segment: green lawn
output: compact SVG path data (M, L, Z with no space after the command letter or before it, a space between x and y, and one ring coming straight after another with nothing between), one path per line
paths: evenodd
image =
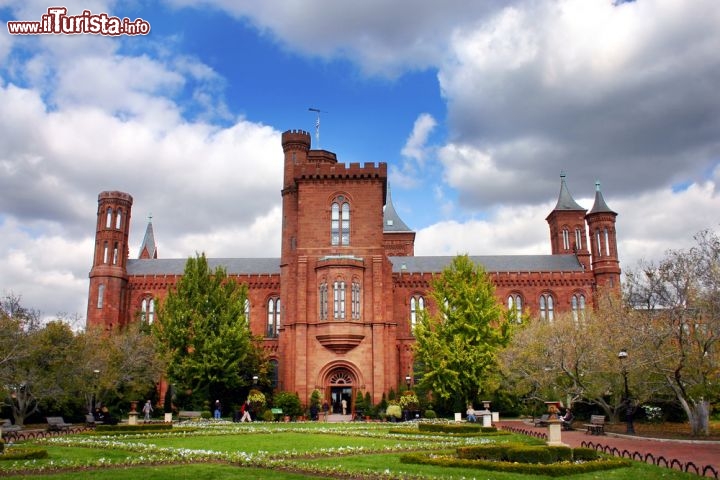
M235 425L226 423L213 423L186 430L176 429L168 433L108 436L94 435L74 435L33 442L48 450L50 459L21 462L0 461L0 476L33 479L62 479L91 478L100 480L185 478L194 480L236 478L259 478L282 479L317 478L322 475L340 478L363 475L367 478L424 478L543 479L549 477L492 472L475 469L402 464L399 459L401 453L412 451L451 451L458 445L484 442L523 441L536 444L538 440L516 435L482 438L451 438L434 436L388 433L394 424L322 424L312 423ZM699 477L637 463L629 468L564 477L575 479L686 479Z

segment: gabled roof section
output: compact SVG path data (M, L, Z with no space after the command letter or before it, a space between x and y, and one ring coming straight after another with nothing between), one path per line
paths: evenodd
M492 273L515 272L583 272L584 268L575 255L570 254L562 255L508 255L486 256L469 256L470 260L477 264L482 265L486 272ZM454 256L416 256L412 257L392 256L388 258L393 266L393 273L440 273L451 264Z
M152 222L150 218L147 226L143 241L140 248L139 259L157 259L157 250L155 241L154 236L154 232Z
M214 270L219 266L223 267L226 271L228 275L260 275L264 274L271 275L280 273L280 258L207 258L209 269ZM127 270L129 275L183 275L187 261L187 259L128 259Z
M600 189L600 182L596 180L596 190L594 204L592 208L588 214L601 213L608 213L617 214L609 208L604 200L603 196Z
M413 232L400 218L395 209L392 200L390 187L388 184L386 203L383 216L383 232Z
M566 176L564 172L561 172L560 176L561 180L561 186L558 201L553 211L563 210L564 211L587 211L576 203L569 191L566 184L565 178Z

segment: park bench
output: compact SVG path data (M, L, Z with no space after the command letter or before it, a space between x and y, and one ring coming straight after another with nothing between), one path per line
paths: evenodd
M547 426L549 423L550 415L548 414L543 414L540 418L535 420L534 425L535 426Z
M605 417L604 415L591 415L591 419L589 423L583 425L586 429L586 434L590 433L594 435L604 435Z
M200 419L201 417L201 412L199 411L179 411L178 414L178 420L189 419Z
M48 424L48 431L61 431L68 430L73 424L66 423L62 417L45 417Z
M89 427L93 427L99 424L100 424L104 423L102 421L98 421L93 414L87 414L85 415L86 425Z
M7 419L0 419L0 431L1 433L0 437L12 438L17 434L15 433L19 431L23 428L21 426L12 424L11 420Z

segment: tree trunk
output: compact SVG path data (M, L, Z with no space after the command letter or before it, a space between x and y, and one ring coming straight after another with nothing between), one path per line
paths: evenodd
M680 398L680 403L688 418L691 429L691 436L709 436L709 402L702 398L698 401L688 400L684 398Z

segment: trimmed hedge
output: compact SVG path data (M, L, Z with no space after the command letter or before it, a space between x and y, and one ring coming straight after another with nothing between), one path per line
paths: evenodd
M22 460L43 459L48 458L48 454L47 450L39 447L14 446L14 447L6 449L4 453L0 455L0 461L7 460Z
M589 461L599 459L599 455L595 450L586 448L571 449L570 447L541 445L533 446L517 443L502 443L461 447L457 448L457 458L473 460L487 460L526 463L551 463L577 461Z
M109 425L97 425L94 431L98 433L129 433L152 432L164 431L171 430L173 427L171 423L150 423L146 424L129 425L127 424Z
M547 464L535 464L485 460L473 460L447 456L443 457L429 456L425 453L404 454L400 458L401 463L432 465L446 467L475 468L485 470L514 473L533 474L539 474L556 477L628 467L632 465L632 461L619 458L606 458L580 463L573 463L567 462Z
M443 423L419 423L418 427L420 431L429 432L452 433L473 433L473 434L497 432L497 428L493 427L482 427L484 426L468 423L459 424Z

